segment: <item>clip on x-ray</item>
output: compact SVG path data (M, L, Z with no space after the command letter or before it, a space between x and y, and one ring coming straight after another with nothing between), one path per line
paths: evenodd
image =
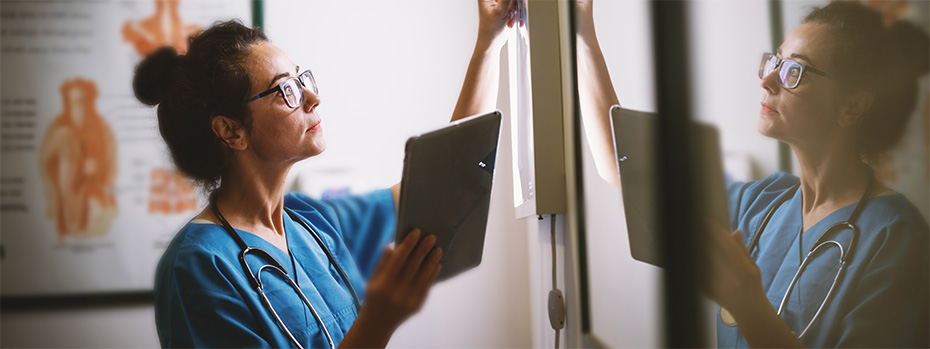
M413 228L418 228L425 234L434 234L437 239L435 245L443 250L442 262L443 267L437 280L444 280L479 265L481 261L487 223L491 189L502 115L498 110L488 114L472 116L455 122L443 128L411 138L406 143L404 165L395 241L399 243Z

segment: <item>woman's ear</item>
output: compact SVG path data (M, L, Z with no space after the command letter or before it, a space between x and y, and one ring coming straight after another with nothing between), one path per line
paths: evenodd
M843 127L854 125L860 121L871 108L874 102L874 96L872 92L861 91L863 92L858 92L844 98L840 112L839 125Z
M215 135L232 150L245 150L248 146L247 137L247 133L244 127L242 127L241 123L226 116L222 115L216 115L211 120L211 126Z

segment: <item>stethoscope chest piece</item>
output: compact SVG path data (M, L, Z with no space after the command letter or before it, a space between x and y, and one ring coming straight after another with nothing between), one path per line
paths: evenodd
M719 316L722 323L727 326L730 327L734 327L738 324L736 320L728 310L722 307L720 307L718 313L719 311Z

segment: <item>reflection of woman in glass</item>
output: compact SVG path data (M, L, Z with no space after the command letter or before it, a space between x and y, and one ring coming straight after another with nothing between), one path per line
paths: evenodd
M67 236L80 237L106 235L116 214L115 184L117 172L116 153L116 143L113 133L96 109L97 88L91 80L75 79L65 82L61 88L64 110L48 127L40 149L40 173L43 179L47 202L47 216L55 221L59 240Z
M909 24L897 23L886 29L880 15L855 2L835 2L811 12L773 54L764 54L760 68L762 99L758 128L762 134L788 143L800 161L800 177L780 172L751 183L732 183L728 185L732 235L715 233L709 258L710 277L705 291L724 308L717 320L717 339L719 346L814 347L894 347L927 346L928 316L928 225L908 200L877 182L867 160L891 147L900 138L906 120L914 108L918 77L928 72L928 36ZM618 102L595 36L590 1L580 2L579 77L582 114L601 177L618 184L607 110ZM814 319L838 272L840 249L835 247L820 250L811 258L795 285L792 280L808 252L829 226L848 219L860 229L843 273L822 310ZM853 235L848 228L829 235L847 249ZM757 232L766 213L774 212L760 236ZM857 219L849 219L859 203L863 204Z
M398 186L361 196L319 200L297 193L285 194L285 177L296 162L319 154L325 149L317 86L307 67L298 67L282 49L268 42L263 33L234 22L218 23L192 39L187 54L179 56L172 47L160 49L141 63L134 79L135 94L146 104L158 106L159 129L178 168L214 192L209 206L177 233L158 265L155 290L156 324L163 347L328 347L332 344L350 347L384 347L396 328L421 306L440 269L441 250L433 249L436 237L412 233L394 249L385 248L393 235ZM479 1L479 35L453 120L495 108L499 62L508 1ZM254 250L243 259L252 271L247 274L239 258L244 245L261 248L267 255ZM277 260L296 285L294 287L275 269L258 269L272 264ZM263 293L254 289L256 279L263 284Z

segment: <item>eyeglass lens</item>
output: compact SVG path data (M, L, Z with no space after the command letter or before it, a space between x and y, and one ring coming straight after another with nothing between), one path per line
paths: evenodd
M289 107L293 108L302 104L303 100L303 93L302 89L300 85L296 79L288 79L281 87L282 92L286 103Z
M759 75L760 79L768 75L777 67L779 68L778 75L781 85L787 88L794 88L798 85L802 71L802 66L797 62L789 60L781 60L777 57L771 54L765 53L760 66Z
M294 108L300 105L304 102L304 97L303 90L301 85L308 87L316 94L318 94L318 89L312 74L308 69L297 77L287 80L281 87L282 93L286 103L289 107Z

